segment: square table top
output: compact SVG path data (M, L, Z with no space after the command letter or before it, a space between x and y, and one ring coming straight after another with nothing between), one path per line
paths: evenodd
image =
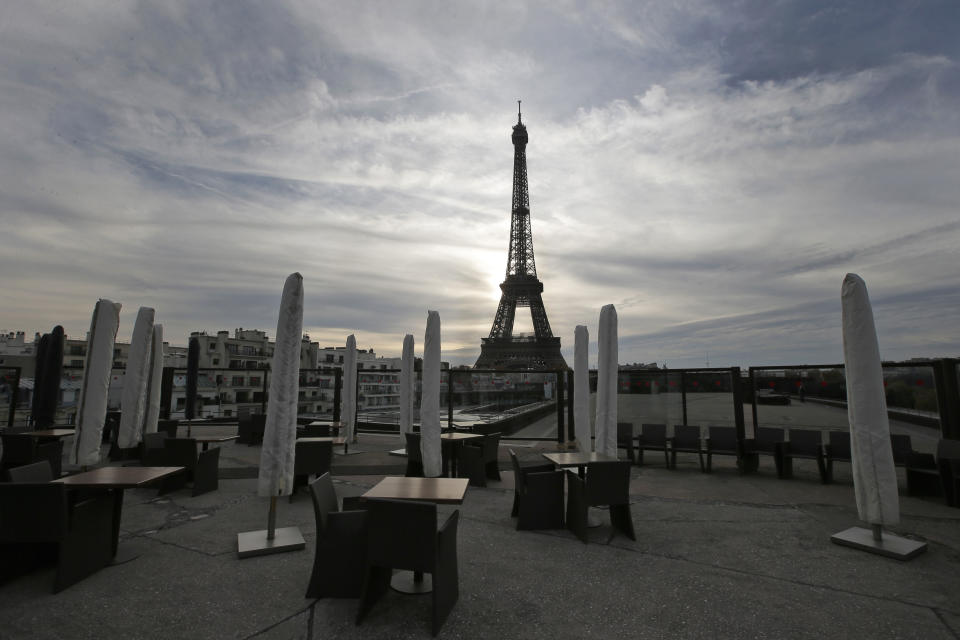
M337 445L344 444L346 440L344 437L324 436L319 436L315 437L300 437L296 438L296 442L330 442Z
M45 429L30 431L20 432L16 435L23 435L37 437L55 437L59 438L74 435L75 433L75 429L58 428L52 428L50 429Z
M99 468L69 476L63 477L52 481L65 484L71 487L96 488L133 488L148 484L152 482L181 471L185 467L119 467L111 466Z
M225 442L238 439L239 435L200 435L191 437L198 443L212 443Z
M427 478L387 476L360 497L365 498L382 498L419 500L443 504L462 504L468 485L468 478Z
M619 460L614 456L610 456L594 452L556 452L554 453L543 453L542 456L554 464L559 467L563 467L584 466L591 462L609 462Z
M483 434L473 433L453 432L449 432L441 435L441 440L467 440L479 438L483 438Z

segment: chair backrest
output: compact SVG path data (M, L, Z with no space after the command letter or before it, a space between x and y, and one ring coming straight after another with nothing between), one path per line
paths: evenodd
M309 442L297 441L295 447L294 473L298 475L313 474L321 475L329 472L332 464L332 442Z
M939 460L955 460L960 461L960 440L948 439L942 439L938 441L936 457Z
M315 516L317 535L322 536L326 529L329 513L339 511L337 496L329 472L320 475L313 482L309 483Z
M177 420L168 420L158 420L157 433L162 433L166 437L174 438L177 437L177 432L179 421Z
M196 468L197 456L197 449L196 440L192 438L164 438L165 457L168 465L173 466L182 466L190 470Z
M679 448L699 448L701 445L701 436L700 427L695 425L674 425L674 431L673 446Z
M821 450L822 438L821 431L817 430L809 430L791 429L789 433L790 451L794 453L806 455L815 455L819 454Z
M0 529L0 542L41 542L60 540L68 529L68 510L67 491L64 484L57 482L27 483L0 483Z
M330 437L330 425L307 425L302 428L303 437Z
M499 444L501 436L501 432L494 432L484 436L482 442L483 456L482 461L485 463L498 461Z
M592 505L629 504L629 487L631 463L628 459L614 462L592 462L587 465L586 490L588 504Z
M63 448L64 444L62 440L59 439L54 441L41 443L37 445L36 452L36 461L47 460L49 463L51 471L55 477L59 477L61 471L62 465Z
M411 461L418 462L422 462L422 457L420 444L421 442L419 433L406 433L405 436L407 457Z
M891 446L895 464L900 465L905 465L910 459L913 452L911 440L909 435L899 434L890 434Z
M155 433L145 433L143 437L143 446L148 449L164 449L164 441L169 437L167 433L159 431Z
M829 431L829 437L830 457L834 459L845 460L851 459L851 453L850 436L849 432L837 431Z
M25 465L35 461L36 455L36 439L32 436L7 432L0 436L2 440L2 463L4 467L9 467Z
M523 476L519 461L515 453L512 449L508 449L514 475L515 487L517 491L521 491Z
M617 436L618 444L624 444L633 440L634 436L633 429L633 422L617 422Z
M435 503L409 500L367 499L368 544L368 562L372 565L428 572L433 571L437 554L437 507Z
M10 482L29 483L34 483L49 482L54 479L51 465L48 460L43 460L29 464L8 468L7 473Z
M643 423L641 426L641 443L646 444L664 445L666 442L666 425L657 423Z
M736 427L722 426L709 426L708 430L711 449L727 449L731 450L736 448L738 444L736 431Z
M783 429L779 429L775 427L760 427L756 432L754 439L754 446L763 451L774 451L778 442L783 442Z

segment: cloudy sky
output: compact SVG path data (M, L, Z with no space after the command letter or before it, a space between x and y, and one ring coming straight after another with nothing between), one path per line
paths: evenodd
M343 344L348 333L383 355L399 355L404 333L414 333L420 351L428 308L441 312L444 360L472 364L491 326L506 266L516 99L523 99L534 246L549 321L571 358L574 326L585 323L595 338L600 306L614 302L619 314L620 362L666 362L670 367L840 362L840 284L846 272L860 273L870 290L884 359L960 355L960 6L953 0L886 2L658 0L614 2L231 2L7 2L0 11L0 330L48 331L59 322L72 337L83 337L99 296L123 303L119 339L129 339L138 306L153 306L170 342L185 345L190 331L259 327L274 336L280 291L289 272L305 276L305 330L323 346ZM516 329L530 328L529 313L520 313Z

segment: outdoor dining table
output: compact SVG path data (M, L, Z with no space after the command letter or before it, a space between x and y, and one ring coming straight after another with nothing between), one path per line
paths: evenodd
M202 446L202 451L207 451L211 443L222 443L238 439L239 435L226 436L208 435L206 436L195 436L193 439Z
M585 477L586 468L589 463L594 462L604 462L617 461L618 457L592 452L555 452L551 453L543 453L542 456L559 468L578 467L578 474L581 478Z
M344 437L326 436L317 436L315 437L300 437L296 438L296 442L330 442L334 445L341 445L346 443L346 439Z
M119 531L122 510L124 489L142 487L177 473L184 471L184 467L115 467L111 466L99 468L60 478L52 481L65 484L68 488L102 490L112 493L114 502L113 507L113 528L112 555L116 556L118 547Z
M441 444L443 449L447 455L442 455L442 474L455 479L457 472L457 458L459 450L463 443L472 440L483 438L483 434L475 433L453 432L449 432L441 435Z
M462 504L468 485L468 478L432 478L387 476L361 496L361 499L378 498L425 501L440 504ZM393 576L390 587L399 592L411 594L431 593L433 583L425 581L423 573L402 571Z
M59 428L49 428L30 431L19 432L17 435L34 437L41 441L46 440L58 440L62 438L75 435L75 429Z

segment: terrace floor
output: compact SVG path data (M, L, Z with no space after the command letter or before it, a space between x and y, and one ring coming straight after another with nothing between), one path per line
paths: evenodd
M829 535L858 524L848 465L838 467L834 485L820 485L813 461L796 461L795 479L778 481L771 460L762 460L759 473L739 476L731 459L715 458L713 474L701 474L693 456L681 456L678 470L665 470L662 459L648 453L647 466L633 468L631 486L632 513L638 541L611 534L605 512L586 546L567 531L516 531L511 512L513 477L509 472L487 488L469 488L462 510L458 540L460 597L439 638L922 638L960 638L960 511L933 500L901 496L902 523L894 531L929 543L927 553L903 563L832 544ZM105 569L58 594L50 594L54 570L43 569L0 585L0 638L429 638L430 597L389 593L360 626L355 626L356 599L304 599L313 559L314 517L307 492L279 502L278 526L298 526L307 540L307 550L241 560L236 557L236 533L265 528L268 501L256 496L255 467L260 448L230 443L222 449L220 490L194 498L185 490L158 497L154 490L126 491L119 555L130 560ZM405 459L387 454L401 444L396 436L360 434L359 454L334 457L335 486L340 495L359 495L386 474L402 473ZM539 460L541 450L554 450L552 442L505 442L524 460ZM456 507L440 507L441 517Z

